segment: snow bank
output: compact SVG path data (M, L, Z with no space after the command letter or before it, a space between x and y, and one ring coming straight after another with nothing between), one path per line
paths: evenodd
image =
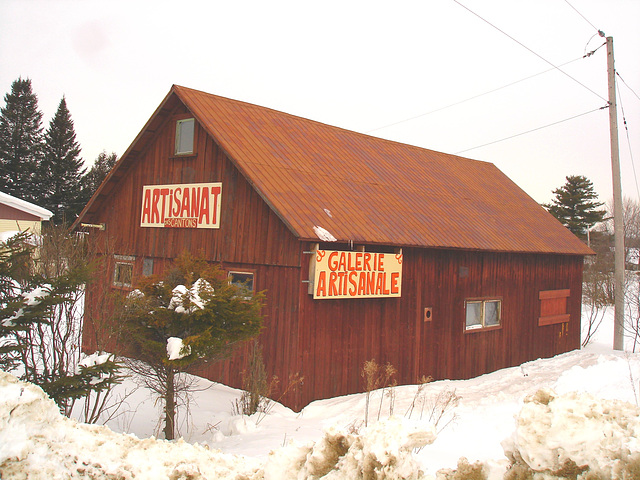
M516 430L511 438L502 442L505 452L515 466L534 472L544 472L549 479L563 477L569 473L580 478L594 478L609 479L636 478L631 472L640 473L640 408L624 401L600 399L590 394L573 392L558 396L552 389L541 389L535 394L527 397L517 420Z
M40 480L44 479L92 478L96 480L117 478L123 480L134 479L235 479L242 476L250 478L256 470L256 463L242 457L220 453L198 445L191 445L182 441L170 442L152 438L141 440L134 436L114 433L108 427L80 424L59 414L57 406L39 387L19 381L11 375L0 371L0 478Z
M0 478L25 479L87 478L97 479L235 479L239 478L267 480L324 478L328 480L360 478L417 479L424 476L411 450L430 444L435 438L435 430L418 428L402 419L393 418L373 424L360 435L329 427L318 442L303 446L290 445L271 454L262 468L258 469L258 461L217 451L182 441L170 442L152 438L141 440L134 436L114 433L108 427L82 424L62 416L54 402L38 387L18 380L9 374L0 371Z
M361 434L352 433L333 427L326 429L323 436L318 442L303 446L290 445L271 453L262 471L264 480L286 480L309 479L343 480L369 478L383 478L388 480L403 479L409 480L423 478L423 473L413 455L412 451L433 442L436 437L435 428L419 429L402 419L393 417L370 426Z

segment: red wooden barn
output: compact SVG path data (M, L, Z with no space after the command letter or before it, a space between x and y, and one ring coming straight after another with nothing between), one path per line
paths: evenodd
M385 140L257 106L174 85L88 204L76 224L100 225L105 229L86 228L92 234L110 238L110 266L103 280L114 288L128 290L140 276L158 272L183 251L201 252L228 271L231 279L251 282L256 291L266 290L265 328L260 337L268 372L284 379L297 372L306 379L298 391L285 397L285 403L297 409L316 399L363 391L361 368L367 359L396 366L399 384L414 383L421 375L454 379L467 378L541 357L547 357L580 347L582 257L592 252L492 164ZM239 388L247 357L244 346L233 358L209 367L204 373L210 378ZM91 312L92 298L89 294L87 312Z

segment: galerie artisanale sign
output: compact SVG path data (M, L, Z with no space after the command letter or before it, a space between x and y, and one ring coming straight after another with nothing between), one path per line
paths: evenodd
M191 184L155 185L143 186L141 216L140 227L179 228L219 228L220 224L221 183L198 183Z
M401 297L402 269L402 254L317 250L315 254L313 294L314 299L372 298L381 297Z

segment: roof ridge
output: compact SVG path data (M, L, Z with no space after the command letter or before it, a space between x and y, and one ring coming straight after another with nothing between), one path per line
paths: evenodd
M404 147L414 148L423 151L427 151L439 155L443 155L447 157L454 157L461 160L494 165L493 162L469 158L424 147L385 138L354 130L349 129L328 123L308 118L273 108L220 95L207 92L201 90L174 84L172 89L185 90L195 92L201 95L215 98L219 100L230 102L235 104L258 109L262 111L265 110L300 120L306 122L310 122L322 126L371 139L377 142L383 142Z

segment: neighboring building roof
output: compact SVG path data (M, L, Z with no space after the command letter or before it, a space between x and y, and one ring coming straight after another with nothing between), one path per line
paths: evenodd
M48 221L53 215L53 213L46 209L29 202L20 199L4 193L0 192L0 203L35 216L43 220Z
M318 227L327 231L340 242L346 242L439 248L584 255L594 253L492 164L403 144L343 129L270 109L174 85L167 96L92 199L81 216L99 209L100 198L106 196L126 170L153 137L153 132L178 102L184 103L204 129L211 135L254 188L296 236L303 240L318 240Z

